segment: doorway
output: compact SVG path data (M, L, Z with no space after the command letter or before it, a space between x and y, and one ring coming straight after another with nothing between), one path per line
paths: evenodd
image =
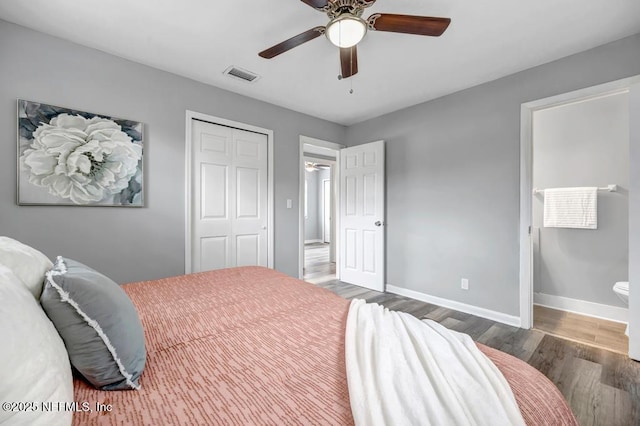
M332 188L332 173L335 166L334 160L305 156L305 229L304 260L303 276L304 280L317 284L335 279L336 273L336 259L331 257L333 241L332 234L334 195Z
M335 279L377 291L384 291L385 283L385 151L383 139L346 148L337 144L301 136L300 141L300 175L299 257L299 277L304 279L305 251L305 206L305 195L310 189L305 177L305 158L318 158L324 161L335 161L331 176L332 203L331 210L329 253L330 261L336 263ZM325 276L324 280L335 278L331 276Z
M273 267L273 131L202 114L187 110L186 125L186 139L185 268L186 273L249 265Z
M316 284L337 279L337 271L336 262L338 249L337 222L338 189L337 180L338 172L337 168L339 153L342 146L338 144L306 137L300 137L301 204L300 235L300 278Z
M631 79L618 81L528 103L522 105L521 164L520 280L521 324L523 328L534 328L569 339L625 353L628 343L624 331L629 312L627 306L614 294L613 287L617 281L628 281L629 263L629 131L629 110L627 97ZM558 191L546 193L548 189L564 188L559 191L578 191L587 186L596 193L592 219L597 216L597 224L557 224L550 218L544 219L547 201ZM561 216L560 222L568 220L569 216Z

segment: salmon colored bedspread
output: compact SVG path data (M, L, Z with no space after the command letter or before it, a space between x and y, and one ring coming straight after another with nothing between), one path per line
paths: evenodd
M349 402L344 357L344 335L349 302L328 291L269 269L257 267L243 267L194 274L152 281L123 285L136 307L145 331L147 362L140 381L142 388L138 391L99 391L77 378L74 383L76 402L92 411L77 411L72 422L77 425L178 425L281 425L285 424L348 425L353 423ZM524 362L502 352L478 345L503 373L511 386L526 422L532 425L550 424L565 425L576 424L573 415L558 390L547 378Z

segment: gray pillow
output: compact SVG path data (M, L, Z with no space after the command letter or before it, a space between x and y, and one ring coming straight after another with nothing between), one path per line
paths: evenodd
M133 303L119 285L100 273L74 260L58 257L53 267L46 275L45 285L40 302L64 341L72 365L91 383L96 387L104 390L139 389L139 378L144 368L146 355L143 329Z

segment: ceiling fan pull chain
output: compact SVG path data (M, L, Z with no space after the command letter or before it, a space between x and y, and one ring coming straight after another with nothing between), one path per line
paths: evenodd
M350 83L350 87L349 94L353 94L354 93L353 86L353 77L349 79Z

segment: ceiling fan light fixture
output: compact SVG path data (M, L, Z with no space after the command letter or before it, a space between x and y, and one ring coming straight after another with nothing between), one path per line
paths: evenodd
M325 30L325 33L328 39L335 45L341 48L347 48L357 45L364 37L367 30L367 25L365 21L359 17L348 13L344 13L331 21L330 21Z

